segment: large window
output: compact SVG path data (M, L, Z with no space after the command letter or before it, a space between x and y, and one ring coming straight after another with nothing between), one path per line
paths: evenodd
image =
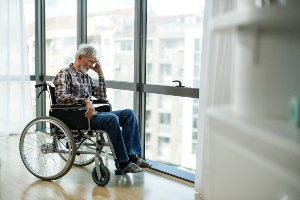
M98 56L103 68L106 80L133 82L134 76L134 10L134 0L114 0L110 1L104 0L87 0L87 33L88 43L94 44L99 51L99 55Z
M34 0L24 0L24 14L25 18L26 34L27 46L28 58L29 74L35 74L35 11L34 13L35 7ZM31 80L30 85L31 90L32 108L33 116L37 115L36 114L36 99L35 82Z
M181 80L184 86L199 88L199 82L196 86L193 80L199 80L200 74L200 55L202 32L203 6L203 2L198 0L181 1L159 0L147 0L147 43L151 47L147 47L147 66L152 66L146 68L147 72L146 82L149 84L166 85L172 85L172 80Z
M147 39L146 62L146 84L156 85L158 91L160 87L179 85L171 82L177 80L181 81L182 85L191 88L200 88L200 67L202 30L203 8L203 2L194 0L185 1L155 0L147 0ZM172 166L176 168L194 172L196 165L195 155L197 142L198 100L193 98L169 96L172 92L168 95L161 95L161 90L159 94L146 94L146 112L151 112L151 118L147 118L145 131L147 134L147 138L151 138L151 142L146 141L146 158Z
M46 39L45 43L46 47L46 74L49 76L55 76L59 70L63 68L68 67L69 63L74 62L75 58L75 54L77 47L77 4L72 0L45 0L45 12L46 20L45 18L46 35Z
M146 147L145 152L146 158L156 161L182 169L189 170L190 172L194 172L196 159L195 158L195 152L197 128L197 124L194 119L197 119L197 115L193 113L193 102L197 102L191 98L154 94L148 94L146 98L146 123L145 132L147 133L146 140Z
M114 110L129 109L133 109L133 92L131 91L123 90L108 88L107 91L107 101L108 99L112 106L113 111Z

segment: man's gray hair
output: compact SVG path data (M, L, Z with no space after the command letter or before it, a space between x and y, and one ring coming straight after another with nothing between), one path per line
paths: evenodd
M97 51L93 46L93 45L83 43L81 44L80 44L77 51L75 55L75 59L77 59L79 55L83 55L84 57L88 56L88 54L92 53L95 57L97 53Z

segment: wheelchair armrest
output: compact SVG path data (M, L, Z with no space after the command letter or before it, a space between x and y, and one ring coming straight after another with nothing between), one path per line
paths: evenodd
M109 104L109 101L107 100L101 100L95 99L97 100L93 100L93 104Z
M97 100L93 100L93 104L95 108L96 111L101 112L108 112L112 111L112 107L109 101L107 100L101 100L95 99Z
M52 104L51 107L51 109L76 109L85 108L85 105L81 104L66 105L56 104Z

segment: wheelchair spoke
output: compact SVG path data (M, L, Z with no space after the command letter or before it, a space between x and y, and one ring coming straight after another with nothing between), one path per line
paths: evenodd
M75 157L75 144L70 132L68 128L60 121L52 117L40 117L30 122L25 128L21 136L19 145L20 153L23 162L27 169L34 175L42 179L51 180L59 178L69 171L69 170L73 164ZM58 152L64 150L65 158L62 158ZM61 144L60 146L56 144ZM63 138L65 139L58 139Z

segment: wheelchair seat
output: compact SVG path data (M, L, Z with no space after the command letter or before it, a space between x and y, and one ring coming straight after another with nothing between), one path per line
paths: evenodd
M110 179L110 173L108 169L104 164L101 154L105 146L109 147L114 160L116 169L114 174L119 175L126 173L119 168L113 146L110 140L108 133L102 130L92 130L90 126L90 119L83 117L86 110L85 105L81 104L69 105L63 105L57 104L55 96L55 87L46 82L34 86L37 88L42 87L41 91L38 95L38 99L42 92L48 91L51 99L51 106L49 112L49 116L38 117L27 124L22 133L20 139L19 147L21 158L26 168L35 176L44 180L52 180L60 178L66 174L71 169L72 165L81 166L85 166L94 162L95 166L92 172L92 177L95 183L100 186L106 185ZM111 105L108 101L98 100L92 102L97 104L99 110L111 111Z

